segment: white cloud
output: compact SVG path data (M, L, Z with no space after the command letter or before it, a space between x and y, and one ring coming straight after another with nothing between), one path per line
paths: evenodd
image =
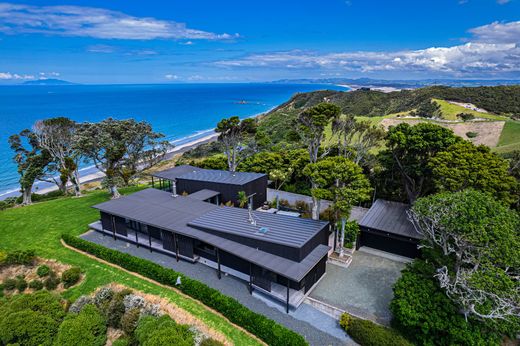
M447 47L433 47L416 50L386 51L359 51L324 53L297 50L289 51L260 53L248 55L235 59L223 60L215 62L217 66L229 68L249 67L291 69L318 69L330 72L347 71L367 72L388 71L417 72L431 72L439 74L456 75L479 75L516 74L520 73L520 21L509 23L494 23L470 30L474 37L469 43Z
M178 75L170 74L166 74L164 77L169 80L175 80L179 79L179 76Z
M9 72L0 72L0 80L32 80L36 79L34 75L20 74L13 73L15 74L13 74Z
M237 38L238 34L233 35L225 33L220 34L206 31L188 28L186 24L168 20L163 20L150 17L137 17L118 12L100 8L73 6L40 6L22 5L7 3L0 3L0 32L9 34L28 33L67 36L90 37L104 39L149 40L155 39L226 40Z
M480 42L503 43L520 43L520 21L513 22L505 23L495 22L468 30L475 36L475 40Z

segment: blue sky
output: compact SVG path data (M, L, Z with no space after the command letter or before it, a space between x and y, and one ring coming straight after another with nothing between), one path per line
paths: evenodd
M394 79L455 78L520 79L520 0L375 1L371 0L265 1L131 1L115 0L111 1L32 1L0 3L0 83L19 83L30 79L58 78L80 83L236 82L265 81L287 78L330 78L335 77L356 78L360 77Z

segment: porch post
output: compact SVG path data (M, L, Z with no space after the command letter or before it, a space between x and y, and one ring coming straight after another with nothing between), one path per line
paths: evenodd
M287 279L287 286L286 303L286 313L289 313L289 289L290 281L288 277Z
M174 238L176 253L176 260L178 263L179 259L179 253L178 238L176 233L174 234Z
M221 279L221 268L220 261L219 248L216 248L217 262L217 267L218 265L217 271L218 279Z
M249 263L249 275L250 273L249 278L249 293L252 294L252 265L250 261Z
M135 234L136 244L137 248L139 248L138 236L138 232L139 231L135 230Z
M114 216L111 216L112 227L113 235L113 239L116 240L116 227L115 220Z
M149 246L150 252L152 252L152 248L151 233L149 229L148 228L149 242Z
M154 185L154 176L151 176L152 182L152 188L156 187Z

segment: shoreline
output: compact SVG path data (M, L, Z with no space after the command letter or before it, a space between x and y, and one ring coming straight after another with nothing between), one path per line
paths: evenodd
M170 160L176 155L181 154L200 145L215 141L219 134L214 132L200 138L195 139L177 146L168 151L164 157L161 161ZM104 177L104 173L97 171L80 177L80 185L98 181ZM39 189L33 189L33 193L38 194L45 194L54 191L58 190L58 186L54 185L47 187ZM0 201L10 197L17 197L21 195L18 189L15 191L9 192L1 196L0 197Z

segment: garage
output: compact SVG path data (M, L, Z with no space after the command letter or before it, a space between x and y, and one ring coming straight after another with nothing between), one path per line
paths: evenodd
M410 206L406 204L402 203L378 199L364 216L359 223L360 229L360 234L356 243L356 250L363 246L410 258L418 257L420 253L417 246L422 238L421 234L417 233L412 223L408 219L407 212Z

